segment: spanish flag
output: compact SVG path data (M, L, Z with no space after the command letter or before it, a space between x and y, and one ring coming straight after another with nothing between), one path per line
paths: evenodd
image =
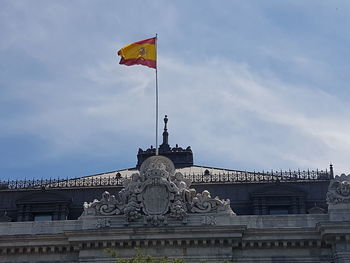
M122 57L120 61L119 64L123 64L128 66L135 65L144 65L156 69L156 37L136 42L125 46L118 51L118 55Z

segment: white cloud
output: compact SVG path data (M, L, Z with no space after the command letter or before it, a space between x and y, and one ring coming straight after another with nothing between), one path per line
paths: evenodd
M350 171L346 158L350 152L350 140L347 134L350 125L347 121L350 112L340 100L314 88L301 87L282 82L275 77L270 79L244 65L231 61L217 60L196 64L187 65L173 57L162 57L160 76L160 107L161 115L168 114L170 118L170 143L178 143L183 146L192 145L197 162L234 168L247 169L258 169L318 168L325 168L332 160L338 169ZM154 71L149 68L120 66L117 72L114 60L87 68L80 76L93 86L85 90L80 86L78 99L73 97L75 92L70 86L50 88L51 95L46 94L45 89L38 88L31 98L28 94L27 101L38 106L32 114L24 115L21 120L13 120L12 125L7 125L13 132L21 126L21 130L45 138L51 146L52 154L64 155L73 152L84 152L89 151L91 155L101 153L93 151L98 145L116 137L129 142L133 138L144 138L138 142L153 144L154 124ZM46 104L37 99L43 95L48 96ZM51 99L57 96L61 99L56 101ZM243 167L248 164L252 167Z
M197 163L236 169L257 170L268 169L325 168L331 160L340 172L350 172L347 157L350 153L350 140L348 135L350 111L347 106L346 96L340 98L338 84L345 86L348 76L341 80L339 73L344 71L343 67L331 68L326 52L340 54L336 46L328 47L314 44L325 37L319 32L308 32L299 27L303 34L290 34L283 23L278 24L280 16L269 19L266 6L232 3L230 9L224 10L214 5L204 5L194 9L197 3L183 5L158 2L148 5L147 12L135 12L133 4L125 4L112 12L108 5L99 5L85 1L72 3L39 1L36 6L23 2L8 3L0 12L0 30L6 40L0 43L4 66L10 75L0 80L2 96L1 101L12 101L11 107L16 113L15 118L1 117L3 137L19 134L41 138L48 148L46 154L37 158L56 158L84 153L90 156L122 156L125 150L135 156L137 148L154 144L154 70L143 67L126 67L117 65L116 50L130 40L136 40L140 37L160 33L159 60L160 112L169 115L170 141L171 145L192 146ZM7 68L11 64L21 63L24 74L18 74L18 67ZM329 83L334 83L334 93L330 91ZM291 19L282 20L290 26ZM271 5L269 11L277 11ZM206 16L205 12L210 12L212 17ZM12 113L7 107L6 114ZM126 18L129 23L125 28ZM310 38L303 40L310 33Z

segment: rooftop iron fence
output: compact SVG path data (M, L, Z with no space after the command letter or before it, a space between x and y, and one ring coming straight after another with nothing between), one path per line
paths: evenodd
M191 180L192 184L222 184L245 183L283 182L304 181L326 181L333 178L333 171L318 171L320 170L312 171L309 170L305 171L285 171L257 172L235 171L231 171L226 173L212 174L207 170L201 174L183 174L185 179ZM110 176L94 176L69 179L44 179L0 181L0 190L22 189L61 188L72 188L95 187L105 187L112 186L121 187L126 179L116 172L116 175Z

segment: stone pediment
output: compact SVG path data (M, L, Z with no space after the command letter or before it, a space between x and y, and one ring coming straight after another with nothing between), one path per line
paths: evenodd
M145 160L142 164L138 173L134 173L131 178L125 180L123 189L116 195L112 195L108 192L104 192L100 200L97 199L90 203L85 202L83 216L123 216L126 223L141 221L153 225L167 224L168 220L185 222L192 214L234 214L230 206L230 200L222 200L217 197L212 198L209 192L205 190L201 193L197 193L195 189L190 188L190 181L185 179L181 173L175 171L175 167L171 160L163 156L152 156Z

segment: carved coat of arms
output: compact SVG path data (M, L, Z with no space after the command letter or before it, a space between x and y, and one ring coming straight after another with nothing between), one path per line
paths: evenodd
M328 190L326 198L328 204L349 203L350 203L350 175L346 176L347 175L343 175L339 177L337 177L333 180L331 180Z
M185 222L188 214L195 213L207 213L226 212L233 214L231 209L229 200L220 200L218 197L212 198L209 192L205 190L201 193L197 193L195 189L189 188L191 184L190 180L184 178L180 172L175 173L175 168L171 160L163 156L152 156L144 161L140 168L139 173L135 173L128 179L124 180L124 188L120 191L116 197L105 192L101 200L95 200L91 203L84 203L84 215L124 215L127 222L137 221L143 218L144 221L152 225L159 225L167 222L168 217Z

